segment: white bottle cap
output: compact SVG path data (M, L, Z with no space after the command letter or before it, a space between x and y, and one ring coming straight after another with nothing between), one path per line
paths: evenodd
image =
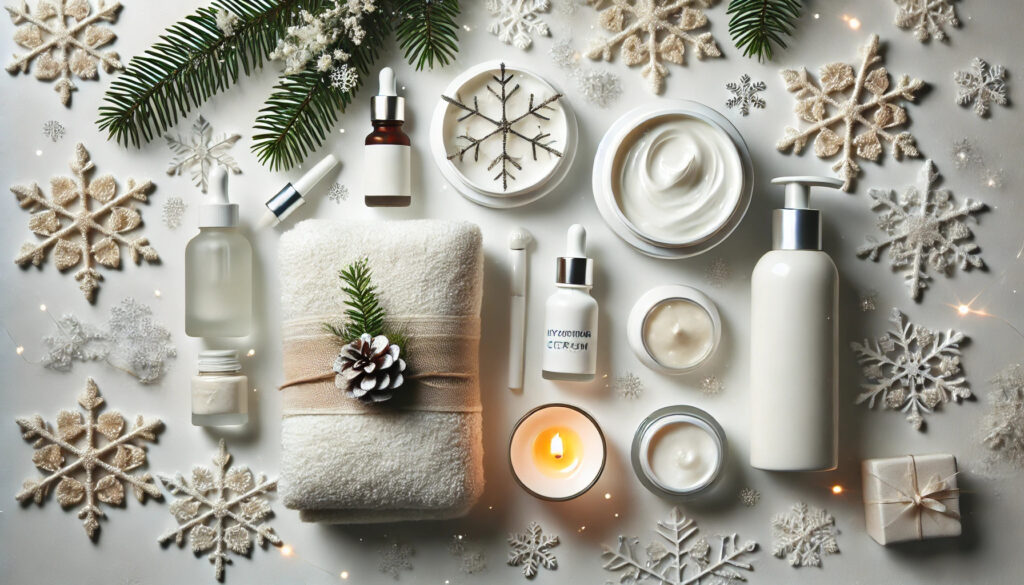
M313 190L331 171L338 163L338 161L332 154L328 154L315 165L293 184L289 183L265 203L266 211L259 222L258 227L262 229L271 225L277 225L306 202L305 196Z
M556 258L556 284L562 285L590 287L593 283L593 260L586 256L586 228L579 224L573 224L567 231L566 256Z
M198 367L198 371L205 373L218 373L237 372L241 370L241 366L238 357L238 352L235 350L205 350L199 352Z
M228 192L228 171L224 166L218 165L213 168L211 182L213 186L212 192L206 195L204 201L199 207L199 227L233 227L238 225L238 205L229 201Z
M294 188L303 196L308 195L325 176L338 164L338 160L331 154L328 154L315 165L293 184Z

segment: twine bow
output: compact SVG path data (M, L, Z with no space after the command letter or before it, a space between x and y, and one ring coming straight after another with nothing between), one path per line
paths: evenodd
M915 457L910 455L908 472L911 488L909 492L887 481L874 473L869 474L895 491L899 497L866 502L870 504L904 504L904 508L891 520L886 524L886 528L897 522L905 513L912 512L916 518L917 540L923 540L923 514L925 509L952 518L959 520L961 516L942 502L954 498L959 495L959 489L949 487L949 481L957 475L959 471L945 477L933 476L923 488L919 487L918 476Z

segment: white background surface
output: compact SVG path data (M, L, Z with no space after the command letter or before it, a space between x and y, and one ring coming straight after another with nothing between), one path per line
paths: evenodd
M628 445L637 424L652 410L673 403L697 404L717 417L729 436L733 466L720 497L684 503L706 536L735 532L760 542L751 583L1019 583L1024 532L1024 483L1019 476L988 480L978 474L981 451L974 433L985 408L983 399L952 406L929 418L928 432L915 432L897 412L872 412L853 404L861 378L848 342L883 334L891 305L931 328L961 327L971 338L962 359L973 390L984 397L991 375L1022 358L1022 338L1000 318L959 318L948 305L977 296L976 306L1024 328L1019 289L1023 288L1020 108L997 108L988 121L954 105L952 73L978 55L1019 75L1024 4L1012 1L958 3L963 27L951 31L952 43L922 45L892 25L892 1L810 2L790 49L768 66L740 57L728 39L724 1L707 13L725 58L671 67L663 98L648 94L637 69L597 63L620 75L626 92L609 110L589 106L546 54L553 41L571 34L580 48L594 32L594 12L582 7L572 19L555 11L548 17L554 32L523 54L487 33L483 2L465 2L459 62L433 73L413 73L394 50L379 61L395 67L408 102L409 129L414 145L415 204L404 210L368 210L359 201L361 142L368 129L369 91L364 90L313 162L329 150L345 161L339 178L355 195L341 205L315 198L292 218L457 217L482 225L487 253L482 359L488 489L472 515L460 521L369 527L307 525L276 502L275 529L297 554L288 559L272 548L226 568L231 583L334 583L343 569L355 583L391 582L377 570L377 550L387 534L415 547L414 570L400 581L421 583L522 582L520 569L505 566L507 531L523 531L532 519L560 538L557 572L542 572L535 583L595 583L618 578L601 570L600 544L614 545L618 534L637 535L645 543L672 505L640 487L628 466ZM243 364L254 387L251 424L242 431L205 430L189 424L188 385L200 343L183 335L183 248L193 233L199 194L187 178L163 174L171 155L161 138L137 152L107 142L94 125L103 90L113 77L102 73L100 82L80 82L70 110L61 106L51 86L24 76L0 76L4 136L0 156L4 186L39 181L65 173L76 142L85 142L101 173L150 178L158 185L143 213L146 234L163 259L162 266L125 266L121 273L107 270L95 306L87 305L70 274L60 275L50 262L41 269L20 270L10 260L0 263L0 318L13 340L0 340L2 440L0 475L0 571L6 584L212 582L213 568L184 549L161 549L155 538L175 524L166 501L108 509L97 543L89 542L74 511L63 511L52 496L43 507L18 505L13 498L25 478L35 477L31 446L20 438L14 417L39 413L52 422L61 408L73 408L87 377L94 376L110 406L131 417L138 413L162 417L167 427L150 451L150 472L172 473L208 463L219 438L226 437L238 463L275 475L279 466L279 346L275 231L250 234L257 254L256 334L236 347L256 353ZM881 33L888 71L921 77L930 88L909 111L919 146L936 164L959 200L974 195L991 205L974 229L989 269L938 279L919 304L909 300L900 276L853 253L866 234L876 233L866 191L873 186L895 187L913 183L921 162L865 164L855 193L822 195L817 201L825 216L826 245L841 273L841 467L828 474L767 474L747 467L747 328L750 269L768 245L770 209L779 206L782 191L766 184L773 175L829 174L829 162L777 153L773 145L794 118L778 69L857 60L857 50L872 32ZM698 258L675 262L651 260L632 251L603 224L591 199L590 176L594 150L607 125L633 105L672 97L698 100L720 110L734 122L750 146L758 178L754 201L741 227L722 246ZM518 211L492 211L466 202L445 184L428 156L426 123L442 89L459 70L487 58L525 64L563 86L580 119L580 143L573 172L551 196ZM862 457L951 451L962 466L964 536L884 549L864 534L858 464ZM579 221L589 226L601 315L601 372L612 378L632 370L647 384L642 400L626 401L609 390L605 378L581 387L543 382L539 370L543 299L552 291L553 257L561 251L566 225ZM607 434L611 460L598 486L574 503L538 502L513 485L504 449L514 420L536 404L553 401L576 403L595 414ZM37 309L44 302L53 316L69 311L98 324L126 294L148 303L171 330L180 353L162 383L149 387L99 363L76 364L70 374L55 373L38 365L51 320ZM645 370L628 350L623 326L633 301L649 287L668 283L694 284L718 302L726 330L713 362L691 375L670 379ZM231 179L246 225L255 225L263 200L302 171L270 174L248 152L251 124L276 78L273 65L200 108L217 131L237 131L247 136L233 151L245 173ZM511 226L527 225L539 242L532 248L526 390L516 396L504 388L507 332L505 242ZM825 558L823 569L794 569L771 555L769 518L799 500L827 507L838 518L840 555ZM198 2L128 2L116 26L116 50L126 59L148 47L165 27L189 13ZM971 172L954 169L949 149L959 137L975 138L991 166L1005 169L1004 188L988 191ZM744 118L725 108L725 84L744 73L768 82L768 108ZM486 547L488 570L481 575L463 576L445 546L456 532ZM10 259L30 235L25 214L9 194L3 206L0 250ZM159 220L163 201L177 194L190 203L186 226L171 232ZM705 281L706 268L715 257L725 259L733 274L726 287L714 290ZM69 132L55 145L42 136L41 125L58 119ZM705 398L698 389L704 375L718 375L726 390ZM735 495L745 485L762 491L760 505L745 509ZM859 311L859 294L877 290L878 311ZM2 54L14 52L11 24L3 25ZM840 17L844 12L861 18L863 28L852 32ZM1011 99L1018 100L1020 78L1010 77ZM848 488L839 498L828 491L837 482ZM177 128L187 133L196 111ZM24 361L14 353L17 343L26 347Z

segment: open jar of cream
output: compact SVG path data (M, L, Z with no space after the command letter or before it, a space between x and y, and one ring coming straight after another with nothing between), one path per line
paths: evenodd
M640 297L631 311L627 323L627 333L629 344L639 359L651 369L669 374L680 374L691 371L705 362L716 351L721 335L721 322L717 308L710 298L694 288L681 285L666 285L653 288Z
M727 445L724 431L714 418L705 411L691 406L677 405L659 409L646 418L637 429L632 443L631 458L634 470L641 483L654 493L670 496L691 496L705 492L715 484L725 466Z

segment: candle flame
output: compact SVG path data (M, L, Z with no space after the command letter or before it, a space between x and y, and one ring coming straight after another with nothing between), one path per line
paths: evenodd
M564 454L564 450L563 441L559 434L557 433L552 437L550 447L550 451L552 455L555 459L561 459Z

